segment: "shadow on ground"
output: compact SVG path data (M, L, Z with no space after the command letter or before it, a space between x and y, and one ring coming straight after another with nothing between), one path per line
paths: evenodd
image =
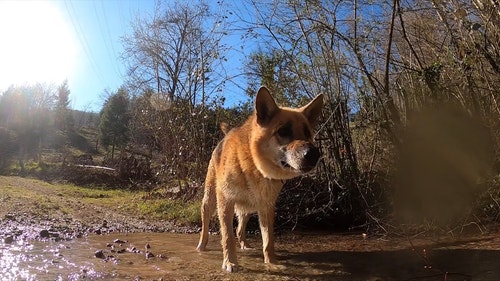
M448 249L439 249L425 252L426 258L423 251L418 253L414 250L408 250L364 252L331 251L323 252L309 252L295 253L287 252L282 254L286 259L287 263L293 266L303 266L303 272L297 276L298 279L333 280L445 280L500 280L500 250ZM324 274L316 274L321 271Z

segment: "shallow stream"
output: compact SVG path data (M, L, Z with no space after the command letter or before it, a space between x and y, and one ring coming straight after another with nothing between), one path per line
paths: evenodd
M416 240L386 240L378 238L367 238L360 235L300 234L279 235L276 242L277 255L281 265L271 267L264 265L260 245L260 237L254 236L250 238L250 242L257 250L238 251L238 258L241 269L238 273L226 273L221 270L222 254L218 235L211 235L207 252L199 253L195 250L198 239L198 234L144 233L118 233L106 235L93 235L64 242L46 241L14 241L10 243L0 242L0 280L267 280L367 280L371 281L394 280L500 280L500 238L495 236L451 242Z

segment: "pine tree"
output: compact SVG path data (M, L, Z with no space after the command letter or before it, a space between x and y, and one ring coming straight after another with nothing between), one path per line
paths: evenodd
M114 158L114 152L116 147L121 147L127 143L129 139L129 123L130 119L129 108L129 99L127 91L123 88L120 88L117 93L109 97L104 106L101 112L100 123L99 127L101 143L105 146L112 146L112 152L111 157Z
M70 92L67 80L66 80L58 87L57 92L56 117L55 124L57 129L65 133L73 131L74 127L74 120L71 111L69 107L70 100L69 99Z

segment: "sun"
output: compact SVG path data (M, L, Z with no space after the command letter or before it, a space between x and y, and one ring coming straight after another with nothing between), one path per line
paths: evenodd
M77 54L77 44L72 32L72 25L64 19L60 10L50 2L46 1L0 1L0 36L1 40L0 49L0 91L11 85L42 83L60 83L69 77L75 66Z

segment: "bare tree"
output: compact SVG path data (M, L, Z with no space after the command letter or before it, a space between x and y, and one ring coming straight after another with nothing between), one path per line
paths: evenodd
M225 48L223 41L226 32L224 16L211 12L211 6L201 1L187 3L179 1L167 6L158 3L154 14L149 18L138 18L133 24L133 33L124 38L125 51L123 57L129 65L129 78L128 85L132 92L136 94L132 102L132 138L136 147L145 150L153 157L159 152L158 156L163 164L162 174L172 178L190 178L201 181L212 146L212 135L219 133L215 126L216 119L214 107L220 105L221 101L217 96L226 80L221 64L225 61Z
M24 170L24 162L31 157L40 163L43 163L42 154L42 147L46 137L54 130L52 112L54 110L56 98L56 90L52 85L40 84L36 84L31 86L27 85L23 86L11 87L2 94L0 101L0 118L4 126L15 132L18 142L19 151L18 156L21 169Z
M166 96L162 97L170 102L181 99L188 101L191 107L197 104L205 104L208 98L218 91L225 78L215 71L220 65L224 58L224 47L221 41L224 35L224 23L223 18L211 13L208 5L200 1L193 3L176 2L171 6L164 7L161 3L157 4L156 9L151 18L138 18L133 24L133 33L123 39L125 50L123 56L129 67L129 85L141 91L152 89L161 94Z
M498 146L498 122L499 118L498 101L500 85L498 73L499 51L498 6L495 1L463 1L459 0L437 1L390 0L377 2L360 0L344 1L266 1L248 0L255 18L240 16L247 23L249 31L265 45L269 54L278 53L287 63L287 70L296 82L294 91L304 95L313 95L322 91L327 96L326 109L318 137L325 153L324 165L320 170L319 179L325 180L331 192L317 191L330 196L314 196L318 210L324 211L346 198L369 217L374 218L382 210L384 194L379 181L395 170L394 154L402 151L407 141L406 132L416 116L430 107L438 111L445 106L457 108L460 115L469 114L478 117L496 136ZM443 115L438 126L445 126L448 118L457 124L459 119ZM451 136L459 131L435 129ZM468 147L480 147L478 140ZM459 177L458 170L448 172ZM487 163L487 157L477 162ZM484 174L478 172L478 167L472 174ZM484 145L486 151L492 151L488 146ZM486 169L486 164L476 165Z

